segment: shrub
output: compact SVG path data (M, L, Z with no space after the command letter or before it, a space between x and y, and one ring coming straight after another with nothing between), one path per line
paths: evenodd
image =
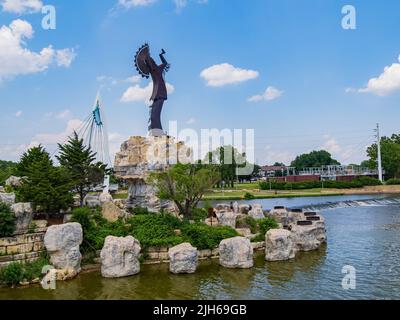
M225 239L237 236L237 232L233 229L227 226L212 227L205 224L186 224L182 229L182 233L184 240L191 243L195 247L200 250L207 249L213 249L218 246L221 241Z
M257 221L253 218L249 216L244 217L246 218L241 218L237 220L236 228L249 228L253 234L257 233L258 227Z
M19 284L20 282L24 280L24 269L22 264L17 262L13 262L1 270L0 277L0 281L5 283L5 284L13 286Z
M23 263L14 262L10 264L1 270L0 271L0 281L8 285L13 286L17 285L23 281L30 281L37 278L40 278L42 274L42 270L44 266L49 265L49 260L47 254L42 254L39 259L33 262L29 262Z
M250 200L255 199L255 196L252 194L247 192L246 194L245 192L244 199L246 200Z
M84 232L90 229L93 225L91 218L93 212L90 208L86 207L81 207L73 210L72 213L71 221L75 222L80 223Z
M358 182L359 182L363 184L363 186L375 186L382 185L382 183L379 179L367 176L361 176L359 177L358 177L353 181Z
M400 185L400 179L392 178L393 179L388 179L390 180L386 181L386 185Z
M130 225L130 232L140 243L143 248L150 246L159 246L176 245L183 242L181 237L177 236L174 231L181 228L182 222L177 218L169 214L155 214L153 215L140 215L131 217L128 221Z
M15 224L16 218L14 214L9 206L1 202L0 203L0 237L7 237L12 235L15 230Z
M206 209L200 208L194 208L196 209L192 209L191 215L191 219L195 221L196 222L201 222L208 218L208 212Z
M137 207L136 208L130 209L129 208L129 212L135 215L143 215L150 214L149 210L147 208Z
M271 229L275 229L278 228L278 224L275 220L275 219L267 217L267 218L262 219L257 221L259 228L260 232L263 236L264 235Z

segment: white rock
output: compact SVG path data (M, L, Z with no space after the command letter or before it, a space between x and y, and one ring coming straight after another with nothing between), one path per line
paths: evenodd
M8 205L13 205L15 202L15 194L13 193L0 193L0 202L2 202Z
M238 202L235 201L233 204L233 212L237 214L241 213L239 211L239 206Z
M219 260L220 265L229 268L249 268L253 267L253 248L249 239L242 237L235 237L221 241L219 248L220 257Z
M120 218L124 218L128 215L125 211L121 209L112 202L107 202L102 204L102 215L107 221L111 222L115 222Z
M243 204L239 206L239 213L242 214L248 214L248 213L250 209L250 205L244 204Z
M27 231L29 228L33 218L33 211L31 203L19 203L11 205L11 208L14 213L16 217L16 226L15 233L19 233Z
M274 219L279 223L281 223L286 226L287 225L289 224L289 213L286 208L279 208L275 207L275 208L269 211L268 216Z
M169 249L168 254L170 260L170 264L169 268L171 272L175 274L186 273L194 273L196 270L198 262L198 253L197 248L195 248L189 243L183 243L181 244Z
M100 203L102 204L110 202L113 202L113 198L111 194L108 192L104 192L100 194L99 199Z
M292 240L292 236L290 231L281 229L270 229L266 234L265 247L266 245L265 252L265 260L270 261L280 261L292 259L295 257L294 245Z
M217 204L216 206L216 210L219 211L232 211L231 208L232 207L228 204L224 203L220 204Z
M257 220L264 219L265 217L262 206L263 205L255 204L252 208L248 213L249 216Z
M5 190L3 186L0 186L0 193L5 193Z
M139 241L130 236L124 238L120 237L108 236L106 239L100 255L101 261L101 273L104 278L115 278L131 276L140 272L139 254L141 249Z
M315 221L312 225L304 226L300 226L294 223L291 227L291 231L293 240L296 250L301 251L308 251L318 249L321 244L326 242L327 239L326 234L325 223L321 217L321 221Z
M83 201L83 203L84 205L89 207L92 208L100 207L101 205L101 203L99 199L99 195L86 195Z
M68 223L66 224L51 226L48 228L44 238L44 244L50 256L50 261L56 269L72 269L80 273L81 254L79 250L79 247L83 240L83 233L81 225L78 223Z
M229 226L233 228L237 227L236 226L236 220L237 214L227 211L220 211L216 213L219 224L225 226Z
M8 186L15 188L17 188L21 186L22 184L22 178L14 176L10 176L5 182L5 185Z

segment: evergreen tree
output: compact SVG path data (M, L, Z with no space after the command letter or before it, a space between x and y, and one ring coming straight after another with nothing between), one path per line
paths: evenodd
M78 193L81 206L83 206L83 200L93 187L103 182L104 176L108 171L105 164L98 162L96 164L96 153L92 151L90 147L85 147L83 139L79 138L76 132L71 136L67 143L63 145L59 144L60 153L57 158L61 165L70 175L72 183L72 191Z
M58 213L62 209L66 209L73 203L73 197L70 191L70 178L67 171L62 168L54 166L49 154L41 146L30 149L23 156L17 166L23 173L24 179L22 184L18 191L19 197L26 202L31 202L36 211L41 211L47 214L52 213Z

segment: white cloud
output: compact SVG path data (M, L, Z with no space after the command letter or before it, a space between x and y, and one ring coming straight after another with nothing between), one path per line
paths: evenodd
M344 163L348 162L349 159L356 157L364 156L365 155L360 155L359 148L356 147L358 146L352 145L344 147L339 144L335 138L329 135L324 135L323 138L325 140L323 144L319 149L328 151L332 156L333 158L338 160L339 162Z
M58 66L62 66L67 68L70 67L71 63L72 63L76 56L74 49L72 49L66 48L68 49L57 50L56 53L56 61Z
M74 51L70 49L54 50L51 45L43 49L39 52L30 51L26 46L26 39L32 39L34 32L31 25L26 21L18 19L11 22L9 26L3 25L0 29L0 81L11 78L16 76L42 72L48 69L53 64L60 66L68 67L75 57Z
M33 141L36 141L45 146L48 145L54 145L58 143L65 143L70 135L75 131L79 131L77 130L82 127L83 123L81 120L77 119L73 119L68 121L66 128L61 132L55 133L40 133L34 136Z
M395 63L390 66L386 66L382 74L375 78L371 78L368 82L367 86L358 90L358 92L363 93L371 93L380 96L386 96L400 90L400 63ZM400 62L400 55L399 57L399 62Z
M253 96L248 99L249 103L250 102L271 101L277 99L283 95L284 91L279 90L276 88L272 86L269 86L265 91L263 94Z
M125 80L126 82L133 83L139 83L141 79L141 76L137 75L135 75L126 79Z
M208 86L217 87L225 86L225 85L238 83L246 81L257 78L259 76L259 72L252 70L248 70L234 67L233 65L226 63L222 63L224 64L215 65L208 68L202 71L200 75L207 83Z
M22 116L23 114L24 113L20 110L15 113L15 117L17 117L17 118Z
M65 110L55 115L57 116L54 116L58 119L64 119L70 116L71 115L71 111L68 109Z
M113 161L115 157L115 154L120 151L121 144L129 138L119 133L110 133L109 136L109 149L110 157L111 161Z
M123 94L120 100L120 101L125 103L130 102L143 102L147 105L151 104L150 100L149 100L152 94L153 88L153 84L151 81L146 87L142 87L138 84L134 86L129 87ZM167 83L166 85L168 94L172 94L175 90L175 89L171 84Z
M291 162L295 157L294 155L287 151L274 150L271 146L266 146L265 148L266 152L265 156L263 159L263 164L273 164L277 162L283 163L287 165L289 165Z
M147 6L152 4L158 0L118 0L118 4L124 7L130 9L128 8L143 6Z
M39 12L42 8L44 3L40 0L1 0L1 4L3 9L3 11L13 13L19 14L32 13Z
M176 9L179 13L184 7L186 7L187 4L187 0L174 0L175 5L176 7Z
M192 117L193 118L189 118L186 123L190 125L190 124L194 124L196 121L196 119Z

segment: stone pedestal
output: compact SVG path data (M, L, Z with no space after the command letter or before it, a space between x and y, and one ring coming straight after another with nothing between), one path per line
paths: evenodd
M172 202L159 200L156 196L156 190L151 186L147 184L146 180L151 172L163 171L169 168L170 166L179 162L184 163L191 162L192 158L192 151L180 142L175 142L174 138L166 136L150 136L146 137L137 136L128 138L130 139L123 143L120 150L116 155L114 165L116 176L125 180L129 185L127 208L145 207L152 211L159 211L162 209L169 211L176 211Z

